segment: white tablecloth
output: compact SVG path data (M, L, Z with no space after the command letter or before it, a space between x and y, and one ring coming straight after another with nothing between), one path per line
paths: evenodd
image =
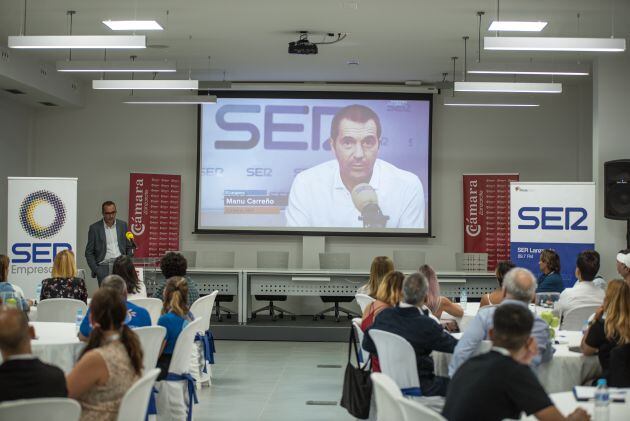
M462 332L465 331L468 324L476 315L480 307L480 302L469 302L464 310L464 315L461 317L454 317L449 314L445 313L441 314L441 320L456 320ZM534 306L533 304L530 304L530 309L536 314L540 315L544 311L551 311L551 309L538 306Z
M572 392L564 392L560 393L553 393L550 396L555 405L564 416L568 415L578 407L585 409L593 418L594 412L594 406L593 402L578 402L575 398ZM609 421L625 421L630 420L630 400L628 400L624 403L614 402L610 402ZM521 418L524 420L533 420L537 419L533 415L531 416Z
M41 322L31 322L30 324L35 328L36 339L31 341L32 352L44 362L60 367L64 372L68 373L75 364L84 346L78 339L75 324L71 323Z

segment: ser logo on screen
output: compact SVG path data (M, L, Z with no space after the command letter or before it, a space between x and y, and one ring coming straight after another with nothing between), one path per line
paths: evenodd
M272 175L272 168L246 168L246 173L248 177L271 177Z
M523 207L518 210L518 217L521 222L518 226L519 229L533 230L539 228L543 230L560 230L581 231L589 229L585 223L588 214L587 210L581 207Z
M65 243L14 243L11 249L15 257L12 260L13 263L51 263L56 255L61 251L67 249L72 250L71 244Z
M222 176L224 173L224 169L220 167L203 167L201 170L201 175L204 176Z

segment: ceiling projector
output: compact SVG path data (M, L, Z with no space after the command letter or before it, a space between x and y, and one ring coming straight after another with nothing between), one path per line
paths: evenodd
M308 38L308 33L302 32L298 41L289 42L288 47L288 53L290 54L303 55L318 54L318 48L316 44L309 41Z

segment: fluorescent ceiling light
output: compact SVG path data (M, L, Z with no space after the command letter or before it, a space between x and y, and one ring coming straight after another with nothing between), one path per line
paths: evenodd
M446 103L443 105L447 106L470 107L495 107L499 108L510 107L539 107L539 104L517 104L495 103Z
M158 97L130 97L123 102L129 104L161 105L183 105L206 104L216 103L218 97L211 95L190 95L186 96Z
M454 86L455 92L483 92L506 93L562 93L562 84L558 83L533 83L511 82L455 82Z
M94 36L86 36L71 35L67 36L8 36L8 48L31 49L137 49L146 48L146 36L142 35L116 35Z
M570 51L593 52L623 52L626 48L626 40L621 38L568 38L546 37L484 37L484 50L532 51Z
M198 80L126 80L93 80L93 89L115 89L138 90L198 90Z
M473 64L467 72L469 74L519 75L546 75L569 76L588 76L591 72L587 65L571 63L566 64L558 63L485 63Z
M138 61L100 61L57 61L57 71L62 72L154 72L177 72L175 61Z
M123 20L117 21L108 20L102 22L111 29L116 31L123 30L163 30L163 27L159 23L154 20Z
M488 30L491 31L508 31L531 32L539 32L543 30L546 26L548 22L543 22L539 21L535 22L531 21L493 21L490 26Z
M521 107L529 108L540 107L539 103L530 98L519 95L499 94L501 95L492 94L474 93L472 94L461 94L454 97L448 96L444 96L443 102L444 106L461 107L476 107L481 108L485 107L498 108Z

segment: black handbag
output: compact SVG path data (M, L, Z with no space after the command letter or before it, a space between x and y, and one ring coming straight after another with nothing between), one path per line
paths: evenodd
M371 372L369 366L369 358L362 367L359 362L359 351L356 344L354 328L351 327L349 348L348 351L348 360L344 376L343 391L340 405L346 409L350 414L359 419L368 419L370 410L372 391ZM354 347L357 364L356 368L351 361L351 352Z

